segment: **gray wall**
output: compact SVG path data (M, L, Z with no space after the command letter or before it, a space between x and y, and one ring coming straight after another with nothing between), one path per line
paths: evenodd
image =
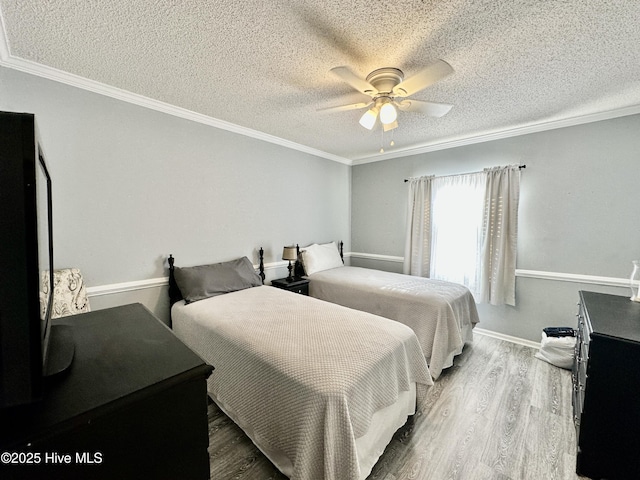
M354 166L352 172L352 248L354 252L401 257L404 253L407 186L402 180L411 176L440 175L477 171L490 166L512 164L527 164L522 172L519 216L518 269L557 273L622 278L628 278L632 268L631 261L640 258L640 174L638 168L640 157L640 115L621 118L499 140L391 160ZM482 328L533 341L540 341L540 330L546 325L574 325L578 289L586 289L628 295L628 289L541 279L518 277L517 282L517 307L497 307L479 305ZM402 263L355 257L350 260L352 264L401 272Z
M182 266L221 261L245 255L257 263L256 249L261 246L265 249L265 262L281 262L282 246L293 243L307 244L320 239L342 239L349 249L350 229L350 167L294 150L151 110L80 89L9 69L0 68L0 110L35 113L44 150L53 179L55 263L58 268L73 266L81 269L88 286L93 287L152 279L167 275L165 258L171 252ZM167 318L166 288L140 289L90 299L94 309L140 300L161 317ZM286 275L286 268L270 272L273 277Z
M380 260L352 257L350 263L400 272L404 245L407 190L403 178L427 174L439 175L475 171L488 166L526 162L522 178L518 269L626 278L631 270L630 261L640 257L638 166L640 115L352 167L311 155L158 112L31 75L0 67L0 109L35 113L54 182L54 232L56 265L81 267L88 285L94 289L107 285L137 282L166 276L165 257L172 252L180 265L216 262L247 254L255 263L257 246L265 247L267 263L276 263L268 278L287 275L280 262L281 246L292 243L308 244L315 241L344 240L345 250L391 257ZM479 306L483 328L537 342L542 326L572 324L578 288L627 294L627 289L521 277L517 279L517 307ZM94 309L139 301L167 320L166 287L135 288L90 298Z

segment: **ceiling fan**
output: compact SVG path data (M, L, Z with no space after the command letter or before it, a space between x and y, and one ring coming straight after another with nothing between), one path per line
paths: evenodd
M345 82L360 92L371 97L371 101L359 103L319 109L325 111L345 111L370 107L360 118L359 124L371 131L379 118L385 132L393 129L398 126L397 118L398 110L405 111L421 112L434 117L440 117L448 113L452 105L440 103L412 100L407 98L453 73L453 68L446 62L440 59L424 68L411 77L404 79L404 74L400 69L389 67L377 69L372 72L363 80L345 66L335 67L330 70Z

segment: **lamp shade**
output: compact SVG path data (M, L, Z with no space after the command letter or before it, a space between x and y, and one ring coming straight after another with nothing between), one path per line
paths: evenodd
M397 111L392 103L385 103L380 110L380 119L381 123L385 124L390 124L396 121L397 117Z
M297 258L297 250L295 246L284 246L282 258L284 260L295 261Z
M363 114L359 121L362 126L370 130L374 127L378 114L378 110L375 106Z

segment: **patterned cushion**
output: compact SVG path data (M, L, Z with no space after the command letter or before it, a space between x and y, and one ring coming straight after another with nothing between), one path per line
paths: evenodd
M80 270L76 268L54 270L53 295L52 318L57 318L75 314L89 312L90 306L83 280ZM41 305L46 305L48 298L49 292L41 292L42 300ZM42 276L47 276L49 272L45 271ZM46 280L41 283L46 286Z

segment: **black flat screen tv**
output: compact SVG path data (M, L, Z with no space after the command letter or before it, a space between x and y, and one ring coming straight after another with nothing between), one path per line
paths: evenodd
M34 114L0 112L0 206L0 243L2 255L2 267L0 271L0 408L29 404L42 399L46 375L63 371L70 366L73 356L73 342L69 331L56 333L52 326L52 315L54 268L52 210L52 182L38 138Z

